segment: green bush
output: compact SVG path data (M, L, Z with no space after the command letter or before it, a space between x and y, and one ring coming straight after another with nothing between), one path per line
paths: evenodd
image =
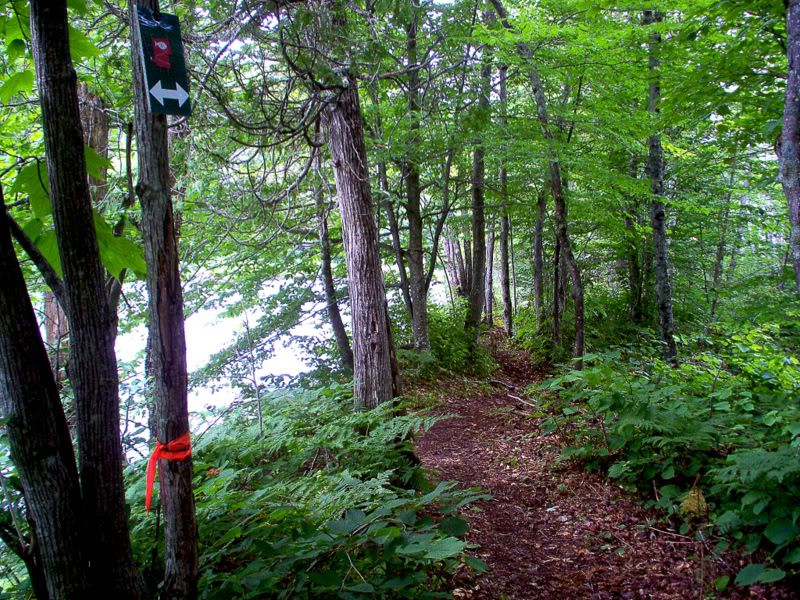
M403 370L411 376L423 379L429 379L442 373L449 374L466 374L476 376L488 374L496 368L496 364L482 345L476 343L473 335L464 329L466 308L463 304L454 310L432 305L429 308L429 333L431 349L429 353L421 353L400 349L398 354Z
M265 403L263 438L254 422L240 411L232 413L197 440L194 453L195 493L200 541L200 598L424 598L447 597L438 592L446 575L465 560L480 569L484 565L464 557L466 524L457 514L459 508L481 496L474 490L456 490L455 484L445 482L424 494L407 485L419 468L407 459L409 433L430 427L436 419L394 414L389 404L367 412L352 412L349 386L334 386L312 391L293 390L274 394ZM140 467L131 477L130 495L133 502L134 541L141 562L152 562L152 555L161 551L161 541L153 541L154 516L145 517L141 505L143 485Z
M702 522L750 550L761 548L770 552L777 568L750 569L737 583L764 582L796 572L800 559L800 405L800 363L794 355L796 339L785 336L786 329L796 329L797 321L791 314L784 321L745 325L731 332L722 328L692 339L684 338L681 351L684 361L675 369L658 359L659 349L657 343L618 348L584 357L584 370L570 371L544 384L545 389L559 392L561 413L547 424L554 428L566 422L575 425L574 445L564 450L563 457L583 460L589 469L606 469L608 475L638 489L670 515L681 515L689 523Z

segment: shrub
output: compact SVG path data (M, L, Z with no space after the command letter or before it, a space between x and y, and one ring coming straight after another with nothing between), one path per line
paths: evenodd
M683 338L684 362L675 369L659 360L657 344L618 348L584 357L584 371L570 371L547 382L544 387L560 393L561 415L549 421L550 428L568 422L575 426L574 445L564 450L563 457L583 460L588 468L607 469L607 474L651 497L651 502L671 515L705 519L711 528L752 550L761 548L770 552L778 568L751 569L737 583L773 581L797 570L800 559L800 405L800 363L785 342L783 322L742 326L734 332L721 329L693 339ZM709 511L707 515L687 514L690 495Z
M394 414L390 404L369 412L352 412L349 386L336 385L312 391L296 390L275 393L266 401L263 438L251 420L238 410L200 436L194 451L195 488L200 546L201 598L361 598L372 597L425 598L443 597L438 591L447 574L464 560L466 522L456 515L459 508L481 496L474 490L461 491L446 481L424 494L407 486L419 468L407 459L409 433L432 426L434 419ZM130 474L135 544L142 561L160 550L160 542L153 542L153 516L146 520L141 505L143 483L140 469ZM478 569L483 565L468 559Z

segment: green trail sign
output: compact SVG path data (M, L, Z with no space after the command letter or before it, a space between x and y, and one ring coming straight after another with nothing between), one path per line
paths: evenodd
M140 36L140 46L139 51L145 76L147 91L148 108L152 113L179 115L187 116L191 114L191 102L189 98L189 85L178 20L176 16L164 13L156 15L148 8L137 6L136 13Z

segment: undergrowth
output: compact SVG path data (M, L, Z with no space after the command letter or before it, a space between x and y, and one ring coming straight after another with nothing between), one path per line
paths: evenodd
M463 328L466 315L466 305L461 305L453 309L430 305L428 314L430 351L422 353L402 348L398 349L398 356L405 378L428 380L445 375L467 375L480 377L491 373L497 366L486 348L478 342L473 334Z
M467 523L457 515L460 508L483 496L476 490L457 490L454 483L442 482L432 489L416 490L410 483L419 481L419 467L408 460L409 434L433 425L435 418L397 414L389 404L367 412L352 412L350 386L337 385L315 390L293 390L273 394L266 402L262 436L251 416L234 412L199 438L194 449L195 494L200 542L200 597L205 599L256 598L422 598L450 597L441 590L449 574L462 562L480 571L486 567L479 561L465 556ZM154 536L157 519L145 516L141 508L144 485L140 469L131 474L130 499L133 505L134 541L140 561L151 565L155 583L160 573L161 540Z
M800 363L797 358L800 310L784 312L782 318L716 326L709 333L681 339L681 363L674 368L659 359L660 349L655 342L613 347L606 351L584 356L584 370L569 370L542 385L539 393L558 392L559 415L544 423L550 429L568 424L574 433L573 445L563 451L562 459L581 459L589 469L605 470L609 476L636 489L670 517L682 519L682 532L694 531L701 540L713 535L719 536L718 552L733 544L751 552L761 549L771 559L750 565L739 573L736 584L764 583L797 576L800 561Z

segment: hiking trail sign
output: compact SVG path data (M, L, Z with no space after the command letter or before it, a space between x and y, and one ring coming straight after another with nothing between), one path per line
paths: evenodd
M189 116L191 113L191 102L189 96L189 85L178 20L176 16L164 13L156 15L148 8L137 6L136 13L140 36L140 46L139 51L145 76L145 83L147 90L148 109L153 113Z

